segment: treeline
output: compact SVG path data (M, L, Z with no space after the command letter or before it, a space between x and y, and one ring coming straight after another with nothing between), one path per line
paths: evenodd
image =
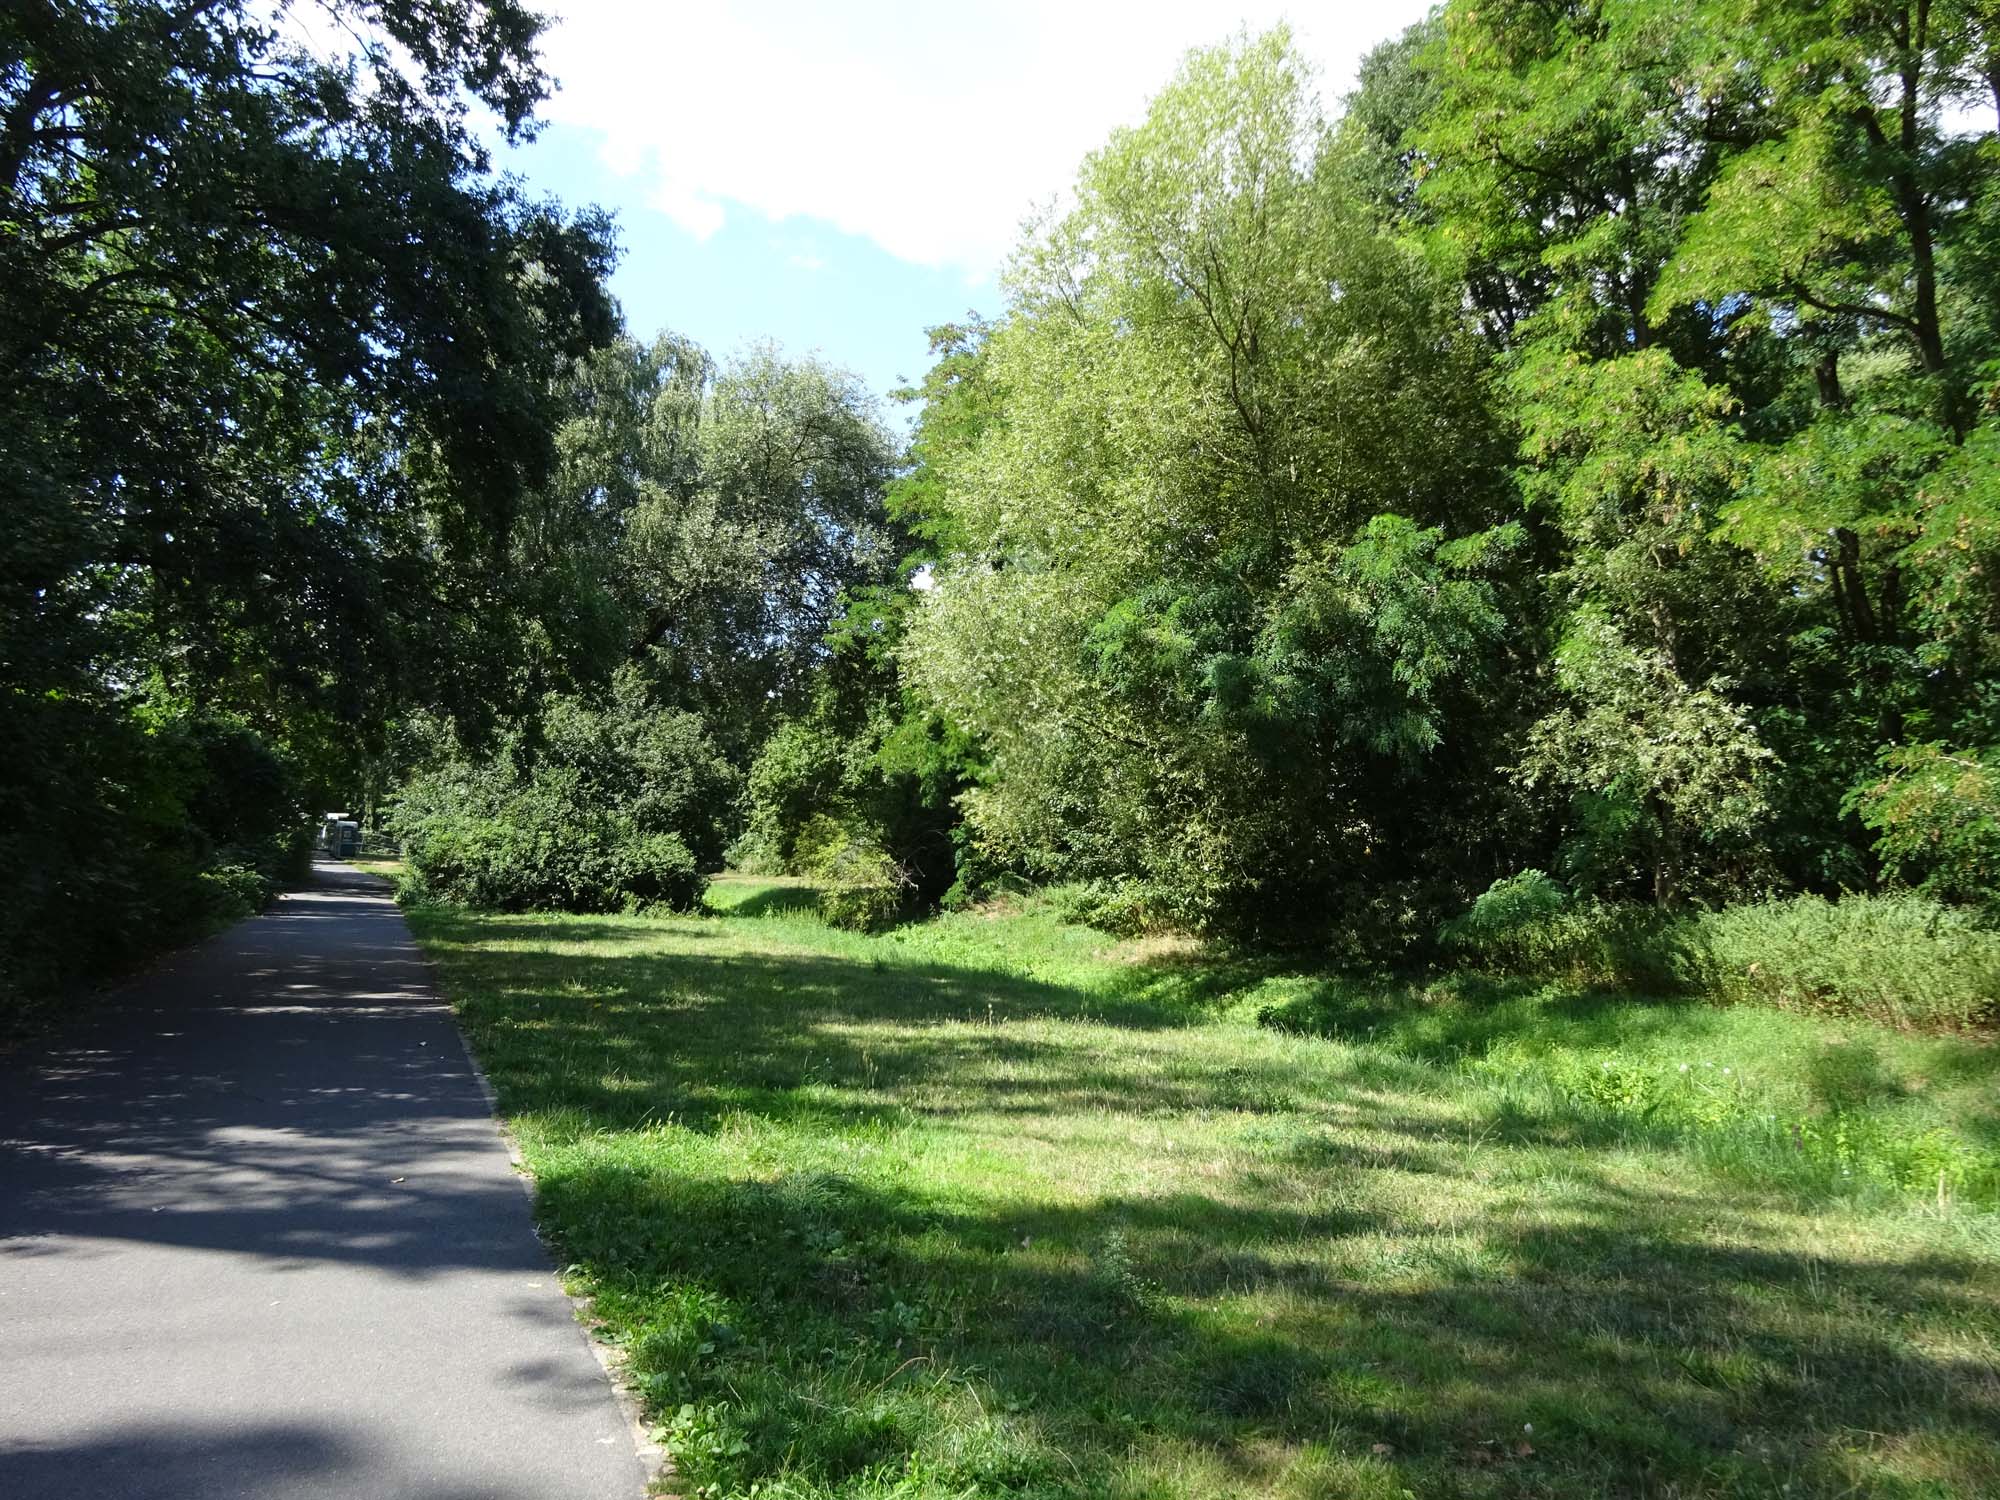
M607 223L531 201L491 171L477 111L518 135L548 86L532 53L539 22L511 0L445 5L346 0L320 5L23 0L0 13L0 823L0 1001L49 991L244 910L301 860L310 814L345 800L397 719L419 704L451 714L475 734L520 703L533 678L518 643L538 637L545 603L508 555L552 464L555 382L617 326L602 283L612 257ZM338 36L343 49L323 56L301 38Z
M429 896L503 908L687 905L727 860L812 874L837 920L871 926L1021 882L1057 887L1066 912L1121 930L1167 927L1383 961L1449 953L1482 965L1659 978L1710 912L1768 910L1801 952L1838 949L1873 895L1869 932L1962 949L2000 901L2000 23L1983 4L1454 4L1376 51L1335 116L1282 31L1192 54L1145 116L1087 158L1067 205L1023 237L999 318L939 329L906 451L851 376L759 349L720 365L685 340L626 335L604 290L612 226L529 199L490 168L471 111L531 130L537 22L506 0L449 6L336 4L363 51L319 58L247 4L16 7L0 25L7 611L0 621L0 881L16 981L73 969L80 923L140 946L203 905L189 894L264 870L315 806L379 806ZM243 812L203 801L219 785L271 788ZM205 769L258 750L263 779Z
M1942 904L1992 911L2000 895L2000 18L1979 4L1503 4L1453 4L1370 56L1339 118L1327 119L1283 31L1192 55L1146 116L1086 160L1069 207L1028 234L1008 269L1009 310L994 325L948 330L898 503L924 548L923 596L878 611L894 682L867 713L848 705L837 659L821 708L782 732L752 777L755 817L796 828L814 775L862 840L899 847L849 768L914 726L956 726L960 871L1065 883L1069 908L1112 926L1165 925L1389 958L1445 949L1472 961L1662 979L1692 942L1741 982L1762 942L1809 968L1981 948L1945 985L1961 1011L1993 1000L1995 953ZM1695 911L1772 901L1760 932L1691 922ZM1918 896L1875 905L1819 899L1901 888ZM1831 986L1794 967L1794 999Z

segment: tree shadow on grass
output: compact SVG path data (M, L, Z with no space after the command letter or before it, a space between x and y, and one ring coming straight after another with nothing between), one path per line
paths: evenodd
M1474 977L1435 994L1410 981L1355 982L1332 977L1312 983L1305 992L1270 1007L1260 1019L1276 1030L1387 1046L1404 1056L1426 1061L1453 1062L1483 1058L1501 1044L1526 1040L1578 1048L1613 1048L1668 1033L1693 1041L1719 1028L1726 1014L1710 1003L1684 997L1634 997L1629 994Z
M809 914L817 911L820 895L819 888L807 885L783 885L773 884L740 899L712 909L723 915L744 918Z
M1649 1142L1644 1125L1552 1109L1485 1123L1420 1055L1196 1041L1180 1012L1026 978L928 963L866 963L813 954L634 951L632 931L605 924L603 952L577 951L578 924L552 924L566 951L482 951L477 920L425 917L506 1108L565 1121L538 1183L544 1225L630 1342L635 1372L656 1411L692 1411L680 1440L691 1479L739 1486L784 1475L857 1494L917 1453L940 1493L1493 1495L1977 1494L2000 1488L2000 1278L1990 1261L1933 1252L1807 1253L1815 1233L1754 1194L1711 1198L1698 1175L1672 1181L1601 1150ZM1018 1177L959 1174L944 1188L894 1162L911 1125L974 1148L1050 1120L1229 1121L1239 1150L1205 1190L1169 1171L1157 1190L1020 1189ZM703 1134L737 1116L777 1124L789 1146L761 1159L628 1132L666 1119ZM872 1138L874 1165L839 1171L776 1169L856 1134Z
M1131 1494L1146 1454L1200 1452L1250 1489L1276 1483L1281 1449L1379 1468L1382 1443L1397 1487L1432 1495L1838 1493L1871 1471L1863 1449L1913 1456L1952 1493L1977 1494L2000 1473L2000 1374L1972 1353L1922 1350L1969 1317L1993 1331L1992 1268L1938 1256L1867 1262L1692 1241L1665 1229L1630 1195L1579 1200L1565 1221L1489 1236L1480 1257L1455 1264L1418 1236L1389 1275L1338 1274L1342 1241L1411 1233L1386 1201L1334 1211L1240 1204L1189 1194L958 1206L884 1183L819 1172L752 1180L652 1171L602 1159L568 1165L542 1183L547 1213L565 1248L636 1324L635 1366L656 1403L712 1409L744 1446L691 1476L738 1483L790 1473L835 1490L917 1450L932 1459L941 1488L1007 1485L1030 1493ZM1514 1446L1531 1423L1533 1454Z
M1209 1051L1181 1044L1195 1016L1180 1008L1073 988L1002 972L904 960L871 964L811 953L667 953L635 943L635 928L608 922L508 923L504 951L480 948L481 919L428 911L419 920L449 965L460 1010L508 1112L583 1111L596 1128L630 1128L665 1121L709 1131L736 1114L824 1126L892 1123L909 1118L1106 1112L1163 1118L1199 1111L1265 1116L1317 1110L1329 1100L1381 1130L1426 1143L1464 1125L1459 1115L1412 1113L1409 1097L1439 1088L1439 1073L1425 1062L1374 1051L1329 1052L1313 1066L1271 1050ZM1487 1129L1514 1145L1673 1144L1673 1128L1549 1104L1485 1122ZM1091 1031L1034 1024L1053 1020L1107 1026L1131 1034L1112 1047Z

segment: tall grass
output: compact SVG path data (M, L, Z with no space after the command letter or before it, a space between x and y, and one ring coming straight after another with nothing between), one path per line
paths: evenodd
M1862 1017L1905 1028L1953 1029L1980 1025L2000 1013L2000 933L1979 913L1909 893L1827 899L1808 896L1688 914L1663 913L1647 906L1575 900L1541 872L1532 870L1499 882L1439 932L1441 949L1456 961L1489 973L1739 1002Z
M1870 897L1849 896L1837 902L1809 896L1709 913L1699 919L1700 939L1709 959L1708 987L1721 998L1864 1016L1900 1027L1969 1026L1991 1017L2000 1003L2000 934L1974 913L1909 893Z

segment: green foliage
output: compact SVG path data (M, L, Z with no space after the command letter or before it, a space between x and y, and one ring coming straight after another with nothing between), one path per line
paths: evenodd
M1600 986L1633 988L1649 994L1675 994L1700 989L1708 975L1690 923L1646 906L1588 898L1579 900L1541 871L1530 870L1497 881L1464 912L1442 924L1437 935L1443 953L1479 971Z
M873 400L853 376L812 357L792 360L763 345L719 366L696 343L664 333L648 344L627 336L575 362L557 385L556 465L512 529L510 569L531 596L537 628L520 668L524 685L544 691L601 688L621 664L641 665L659 699L699 713L731 761L746 766L776 721L811 704L828 629L842 616L844 593L880 583L896 559L883 499L894 452Z
M1937 743L1889 747L1881 756L1883 776L1850 794L1849 802L1878 837L1874 846L1887 874L1937 898L2000 909L2000 749L1954 753Z
M200 871L196 877L200 887L202 911L216 926L226 926L261 909L272 895L272 884L266 875L251 867L229 864Z
M988 772L961 799L973 846L984 859L1040 879L1138 882L1166 923L1241 934L1324 934L1387 881L1434 881L1492 819L1424 794L1426 782L1495 755L1488 736L1506 717L1471 713L1506 637L1505 561L1526 539L1499 516L1501 440L1479 351L1436 267L1375 224L1284 33L1194 53L1139 126L1118 133L1083 166L1073 211L1031 233L1011 268L1012 310L949 393L954 417L926 437L925 523L949 543L901 655L912 685L991 750Z
M0 979L0 1014L57 997L68 986L112 972L160 946L201 934L260 908L277 885L299 877L309 843L307 818L290 765L242 721L160 698L145 699L121 714L106 704L51 697L38 702L14 701L0 717L0 948L10 960Z
M1759 1004L1865 1018L1891 1025L1932 1029L1980 1024L2000 1006L2000 932L1973 914L1914 895L1846 896L1835 902L1811 895L1678 915L1635 904L1576 899L1538 870L1501 880L1438 931L1443 953L1481 972L1669 995L1697 995L1725 1003Z
M872 830L818 814L797 833L793 859L794 868L814 881L819 891L818 910L832 926L868 933L884 929L909 912L915 893L915 883L907 871L873 839Z
M800 842L822 810L839 806L851 788L868 775L866 748L813 721L796 720L780 725L765 742L746 779L747 828L733 855L733 863L742 868L764 867L770 874L796 870L801 862Z
M1031 229L1012 263L1007 317L943 348L912 512L939 542L931 590L901 653L918 692L991 746L991 765L961 799L973 848L1030 879L1134 884L1163 922L1248 936L1426 933L1498 873L1537 862L1612 911L1640 895L1665 908L1908 877L1954 899L1984 899L1977 874L1944 871L1982 837L1980 814L1930 824L1935 876L1913 843L1868 845L1841 793L1916 743L1991 744L1981 685L2000 664L1990 371L1999 347L1982 289L1998 285L1986 120L1944 133L1934 106L1979 100L1991 22L1974 11L1700 5L1691 19L1643 2L1575 7L1452 4L1371 57L1341 125L1327 126L1282 30L1193 54L1138 127L1118 132L1083 165L1071 211Z
M1750 872L1750 842L1770 816L1767 788L1772 753L1762 745L1743 711L1723 696L1724 683L1692 688L1661 653L1635 650L1600 616L1585 612L1557 654L1558 679L1569 703L1531 728L1517 773L1525 789L1551 787L1570 793L1575 810L1564 862L1588 888L1614 895L1641 879L1656 903L1665 906L1682 897L1692 869L1720 874L1735 864L1739 880Z
M1712 960L1711 986L1719 997L1865 1017L1898 1026L1966 1026L1989 1019L2000 1006L2000 931L1973 915L1914 894L1826 899L1811 896L1729 909L1700 918L1701 939Z
M932 330L940 361L925 381L927 404L917 423L906 470L885 497L904 549L895 581L847 589L843 612L826 632L810 705L772 730L749 771L746 833L735 853L739 864L809 873L799 845L817 818L835 819L896 869L894 884L908 883L909 900L922 905L971 899L982 879L978 859L967 850L957 797L983 770L978 743L941 715L907 683L898 657L939 535L938 522L923 515L924 498L938 493L932 454L980 427L983 328Z
M1131 880L1101 881L1063 883L1044 889L1041 894L1052 912L1062 921L1126 937L1136 936L1163 927L1156 914L1156 903L1142 884Z
M289 782L318 799L355 782L392 716L423 700L477 724L519 700L513 672L530 605L505 559L519 504L548 471L556 378L571 360L611 333L609 225L595 212L571 217L492 173L479 110L517 138L550 86L534 56L541 23L513 0L355 0L302 45L291 0L11 6L0 24L0 605L0 835L5 844L0 935L9 987L58 985L86 968L118 964L261 899L251 884L298 865L301 818Z
M657 905L680 910L698 906L708 873L719 867L739 778L714 748L697 716L651 706L636 671L625 671L604 703L552 696L536 720L509 733L491 755L453 757L416 775L403 788L392 821L418 898L498 910L606 911Z
M286 37L288 3L146 4L35 6L0 31L0 329L0 418L11 435L0 476L10 499L2 658L26 686L72 688L108 663L273 719L323 708L378 723L405 691L430 691L472 714L505 695L506 642L520 623L499 547L516 503L549 463L549 389L564 362L610 333L608 225L592 214L573 221L494 177L468 112L476 102L500 111L512 134L549 87L533 56L539 24L510 0L428 6L371 2L342 9L354 55L317 56Z

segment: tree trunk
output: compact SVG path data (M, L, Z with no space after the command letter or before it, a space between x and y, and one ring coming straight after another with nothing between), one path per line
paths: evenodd
M1836 574L1836 598L1842 603L1852 637L1859 641L1874 641L1877 637L1877 624L1862 574L1858 534L1842 526L1834 532L1838 550L1834 563Z
M1910 242L1914 288L1913 329L1924 371L1940 378L1944 415L1955 436L1962 440L1968 429L1956 392L1951 388L1938 304L1935 237L1930 200L1917 176L1921 121L1921 67L1928 36L1930 0L1918 0L1905 15L1898 39L1901 48L1898 129L1892 185L1898 213Z

